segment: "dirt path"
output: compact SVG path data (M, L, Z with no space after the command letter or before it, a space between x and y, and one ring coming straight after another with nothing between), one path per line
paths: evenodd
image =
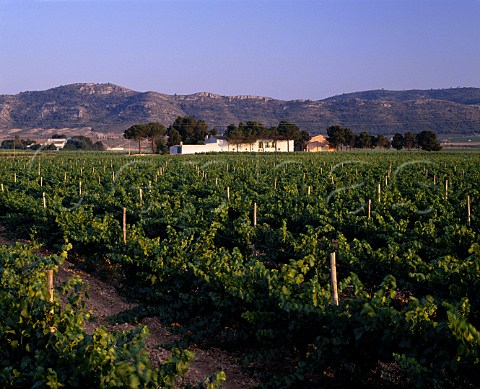
M74 275L80 276L88 287L89 298L86 302L86 309L91 312L93 319L85 323L85 331L90 334L102 325L111 331L134 329L135 325L128 323L111 323L111 319L123 312L128 312L139 305L135 302L129 301L117 291L113 285L85 272L79 271L69 260L59 267L58 273L55 277L55 283L59 285ZM211 373L221 370L225 371L227 379L222 388L246 388L258 386L259 382L243 373L234 356L220 349L202 349L192 346L189 350L195 353L195 359L190 365L185 381L186 384L196 384ZM140 324L147 326L150 333L146 346L153 364L158 365L169 357L170 352L160 346L177 340L178 336L173 334L166 329L157 317L147 317L140 320ZM14 243L5 236L0 228L0 245L5 244L9 245Z

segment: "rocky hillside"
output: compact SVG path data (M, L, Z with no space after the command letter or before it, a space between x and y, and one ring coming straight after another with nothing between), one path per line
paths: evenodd
M286 101L256 96L222 96L205 92L188 95L168 95L155 92L138 92L111 84L78 83L54 88L44 91L25 92L14 95L0 95L0 134L4 136L11 133L13 129L21 130L75 128L91 129L95 132L111 132L120 133L133 124L154 121L160 122L167 126L178 116L192 116L206 121L210 127L216 127L221 130L230 124L250 120L259 121L270 127L282 120L290 120L313 133L324 133L327 127L336 124L351 128L354 132L365 131L376 133L392 134L396 132L415 131L430 129L440 133L469 133L480 132L480 88L457 88L437 90L386 91L378 90L345 94L317 101L305 100Z

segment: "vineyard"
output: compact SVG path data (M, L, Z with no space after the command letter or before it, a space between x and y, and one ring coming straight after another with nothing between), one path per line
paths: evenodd
M374 152L351 153L262 155L128 156L98 154L43 153L0 158L0 225L17 237L29 237L59 255L38 256L33 248L20 245L0 248L0 387L103 387L108 386L153 387L174 385L177 376L182 376L193 356L186 348L191 344L214 345L241 355L241 363L267 387L396 387L400 386L473 388L480 386L480 204L480 153ZM68 297L67 305L50 299L45 281L47 269L54 269L67 257L85 269L99 269L121 280L144 305L143 310L129 314L134 321L142 315L155 315L183 337L161 369L152 367L143 349L145 330L140 328L135 333L84 332L82 323L90 318L82 308L81 280L73 278L59 292ZM216 388L224 378L219 372L201 385ZM332 282L331 253L335 253L337 282ZM331 293L338 290L338 301Z

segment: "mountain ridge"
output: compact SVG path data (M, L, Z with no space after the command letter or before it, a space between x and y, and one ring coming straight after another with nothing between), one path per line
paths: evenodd
M75 83L56 87L41 91L27 91L12 95L0 95L0 133L5 136L12 129L27 130L37 128L52 129L59 128L90 128L97 132L108 133L120 133L133 124L155 121L168 126L179 116L192 116L206 121L210 128L225 129L229 124L252 120L261 122L267 126L275 126L282 120L289 120L312 133L324 133L329 126L337 124L350 128L355 132L366 131L373 134L378 133L392 134L396 132L417 131L428 129L441 133L470 133L480 131L480 88L470 87L422 90L391 91L382 89L347 93L320 100L282 100L269 97L249 95L225 96L205 91L184 95L170 95L154 91L140 92L110 83Z

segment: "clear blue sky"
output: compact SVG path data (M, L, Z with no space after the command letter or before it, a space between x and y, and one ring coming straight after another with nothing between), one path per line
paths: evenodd
M394 90L444 88L463 86L480 87L480 0L0 0L0 94L11 94L29 90L41 90L76 82L113 83L139 91L151 90L171 94L187 94L204 91L227 95L252 94L284 99L319 99L342 93L381 88Z

